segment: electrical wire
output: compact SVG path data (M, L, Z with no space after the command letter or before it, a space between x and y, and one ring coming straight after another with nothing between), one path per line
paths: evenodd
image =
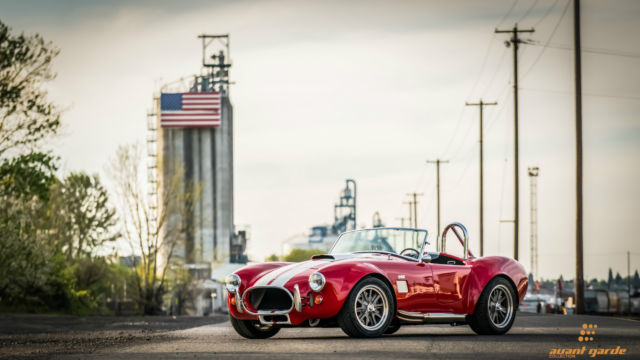
M500 106L500 108L496 114L490 119L486 128L486 132L487 131L491 130L493 126L500 117L506 106ZM498 98L498 104L505 103L506 99L509 94L508 90L510 89L510 86L505 86L501 94Z
M610 94L592 93L587 92L583 92L583 96L602 97L610 98L627 99L636 100L640 100L640 96L633 96L614 94L615 95ZM547 89L525 88L520 88L520 90L539 92L553 93L562 94L566 94L568 95L575 93L571 91L555 90Z
M617 50L598 48L582 47L582 52L589 53L602 54L606 55L617 56L633 58L640 58L640 54L636 53ZM569 45L557 44L547 44L533 43L530 45L538 46L555 49L569 50L573 51L574 47Z
M556 6L558 4L559 0L555 0L555 1L552 6L548 8L547 12L543 15L544 16L537 21L533 26L535 28L541 23L545 20L545 19L552 11Z
M468 97L474 92L484 72L493 42L496 38L496 34L494 33L491 38L485 52L480 70L474 84L469 92L467 96ZM444 158L449 151L454 141L462 123L464 117L466 106L463 106L458 117L454 131L449 141L440 155L439 158ZM511 6L499 22L498 27L500 27L503 23L513 11L519 1L520 0L514 0ZM501 65L504 60L502 57L500 61ZM498 69L501 67L499 65Z
M532 64L528 69L523 76L520 77L520 80L524 80L535 66L536 66L538 62L544 54L549 43L554 36L566 14L570 4L572 0L567 0L565 7L562 14L554 27L554 28L550 35L547 39L544 46L543 50L539 53L537 57Z
M522 20L526 18L532 10L537 4L539 0L535 0L531 6L529 8L518 21L518 23L522 22Z
M495 69L494 73L484 90L483 95L484 96L491 88L495 79L502 68L502 66L506 58L506 55L508 51L507 47L504 47L503 51L501 55L500 61L498 65Z
M512 12L519 1L520 0L515 0L508 11L503 17L500 21L498 25L498 27L502 26L503 23L506 19Z

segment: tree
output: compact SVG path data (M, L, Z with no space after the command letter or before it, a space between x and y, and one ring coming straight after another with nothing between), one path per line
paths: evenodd
M52 157L41 153L22 155L10 160L6 159L0 163L0 298L5 305L46 305L40 299L51 295L57 287L51 284L52 276L59 268L55 263L55 251L47 240L46 232L42 231L46 227L42 220L46 211L46 201L49 197L50 187L55 181L54 172L56 168Z
M51 221L51 235L63 250L68 260L85 256L91 256L93 251L106 243L115 241L119 234L113 230L116 223L115 209L110 208L108 192L101 183L97 175L90 176L84 173L71 173L62 181L58 181L53 185L49 210L49 214Z
M623 284L623 280L620 274L619 273L618 271L616 274L615 280L615 284L617 285L621 285Z
M31 200L34 197L44 200L48 200L51 186L55 181L54 171L57 170L54 157L48 154L40 153L28 153L30 154L20 155L12 159L5 159L0 162L0 197L5 200L10 197L17 199Z
M608 288L611 289L613 285L614 281L613 273L611 268L609 268L608 276L608 280L607 285L608 283Z
M279 257L275 254L271 254L271 255L266 258L265 257L265 262L275 262L279 261Z
M308 260L314 255L322 254L326 253L324 251L317 249L311 249L307 250L303 249L293 249L291 252L283 257L283 261L290 262L300 262Z
M633 278L632 283L633 287L637 289L640 289L640 277L638 271L639 270L636 270Z
M51 42L47 42L38 34L27 36L23 34L13 35L10 28L0 21L0 157L13 150L17 152L24 150L30 151L42 140L55 134L60 126L60 117L58 108L47 100L47 92L41 88L43 83L52 80L55 76L51 69L51 62L59 54L59 50L53 46Z
M155 183L155 189L149 189L142 175L141 170L147 168L139 145L119 146L109 171L115 183L119 212L122 222L122 235L129 245L132 253L141 256L140 264L137 268L136 279L138 294L138 304L145 314L156 314L161 311L162 296L165 291L165 282L168 269L176 246L183 244L187 231L191 231L184 220L193 207L195 200L199 195L199 187L184 183L183 178L184 171L177 164L173 176ZM163 195L156 199L150 194L150 190Z

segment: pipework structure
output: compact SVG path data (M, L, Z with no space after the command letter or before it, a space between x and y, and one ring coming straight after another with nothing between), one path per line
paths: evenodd
M345 179L345 187L341 194L338 203L334 205L334 220L333 231L337 234L347 231L354 230L357 228L356 206L357 194L357 188L355 180L351 179Z

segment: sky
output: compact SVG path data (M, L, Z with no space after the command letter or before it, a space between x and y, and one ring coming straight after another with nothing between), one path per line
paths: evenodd
M429 229L436 239L436 169L425 161L439 158L450 162L441 166L442 224L460 220L469 229L471 250L478 253L478 109L464 102L497 101L499 105L485 108L485 255L513 256L513 224L499 221L513 219L513 50L504 46L507 35L493 33L495 28L536 28L519 50L520 84L520 262L530 268L529 181L526 167L538 165L538 224L540 277L575 277L575 128L572 6L565 0L421 1L174 1L28 1L0 0L0 19L18 32L39 33L62 49L53 66L59 76L48 85L50 98L64 109L62 135L48 144L63 162L61 172L84 171L103 175L119 144L143 143L146 136L146 114L161 84L199 73L201 58L199 33L231 34L231 99L234 106L235 219L237 225L250 226L249 256L256 261L280 250L282 241L309 231L310 226L332 223L333 207L347 177L358 183L358 225L369 226L377 210L386 226L400 225L399 217L408 217L407 192L419 192L418 226ZM631 251L631 268L640 268L640 244L635 226L640 217L640 44L636 37L640 29L640 2L632 1L582 1L585 278L606 277L608 268L626 275L626 251Z

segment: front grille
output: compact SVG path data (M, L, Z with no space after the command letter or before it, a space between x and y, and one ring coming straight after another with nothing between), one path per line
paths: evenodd
M260 287L256 288L251 288L247 289L244 295L244 303L246 308L250 311L264 313L274 311L287 311L291 309L293 305L292 297L289 292L285 289L277 287Z

